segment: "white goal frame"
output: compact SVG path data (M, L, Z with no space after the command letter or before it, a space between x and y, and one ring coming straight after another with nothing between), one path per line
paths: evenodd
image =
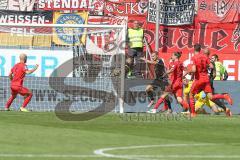
M126 43L126 37L127 25L97 25L79 24L33 24L15 23L2 23L1 22L0 27L38 27L51 27L49 28L59 27L80 28L97 28L116 29L122 29L122 40L125 41L122 45L122 48L125 48ZM121 55L122 55L121 58L121 75L124 75L119 78L121 78L120 83L121 81L120 88L120 96L118 96L119 107L119 113L124 113L124 89L125 83L124 85L125 77L125 49L123 49ZM115 53L118 54L120 53Z

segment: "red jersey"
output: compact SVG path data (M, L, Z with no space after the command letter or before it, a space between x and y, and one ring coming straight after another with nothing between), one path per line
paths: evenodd
M21 86L23 85L23 81L27 70L26 65L25 63L18 63L16 64L15 64L13 68L12 67L11 71L13 74L13 78L11 82L11 86Z
M208 72L208 67L210 63L210 61L208 57L204 54L202 53L200 53L192 57L192 61L193 65L196 65L195 79L197 80L202 79L209 79Z
M176 61L174 62L172 68L173 66L173 71L172 76L173 82L180 81L178 82L182 81L184 67L182 62L178 61Z

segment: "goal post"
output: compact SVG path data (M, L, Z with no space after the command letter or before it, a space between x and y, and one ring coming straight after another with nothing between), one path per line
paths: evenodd
M10 95L10 82L7 76L12 66L17 63L19 54L24 53L28 54L28 60L27 64L29 69L36 63L40 64L39 69L32 75L26 77L24 85L33 91L33 97L28 107L32 111L54 111L56 105L63 101L73 101L70 111L77 112L86 112L91 111L104 103L106 106L102 107L99 111L105 112L110 104L114 105L114 112L124 113L124 89L125 67L125 45L126 31L127 27L124 25L103 25L69 24L28 24L2 23L0 26L0 37L1 79L0 95L2 92L0 107L4 107L7 100ZM12 108L18 109L23 99L19 96L12 105ZM71 67L70 71L64 79L64 85L57 80L61 78L63 73ZM56 77L56 81L52 87L49 81L52 77ZM68 86L75 86L75 89L83 89L83 91L67 90L74 89ZM63 88L64 92L58 92L59 88ZM112 103L108 103L109 98L113 98ZM103 95L110 95L114 97L108 97ZM64 112L66 106L62 106ZM72 92L78 92L76 95ZM58 87L57 89L53 86Z

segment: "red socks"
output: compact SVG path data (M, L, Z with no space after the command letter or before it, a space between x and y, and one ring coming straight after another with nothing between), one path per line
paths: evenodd
M225 98L223 94L215 94L213 95L211 100L222 99L224 99Z
M195 114L195 105L194 98L190 98L190 105L191 113L194 114Z
M181 104L186 111L189 107L189 104L185 101L183 100Z
M25 108L30 101L32 97L32 93L30 93L24 101L22 107Z
M13 101L16 97L11 95L11 96L7 102L5 108L9 108L11 105Z
M164 98L159 98L156 104L155 103L154 109L158 109L160 105L164 100Z

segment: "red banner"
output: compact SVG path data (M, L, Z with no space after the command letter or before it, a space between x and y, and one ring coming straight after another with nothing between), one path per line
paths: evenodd
M235 22L239 20L238 16L239 10L239 0L199 0L198 3L198 17L200 21L202 21L214 23L222 23Z
M171 52L177 50L181 50L184 52L189 52L189 50L192 50L194 43L200 43L204 47L208 47L214 52L225 54L230 54L234 53L235 54L239 53L240 49L240 24L236 23L226 24L218 24L200 23L196 23L196 26L167 27L160 26L159 37L159 46L160 50L164 53ZM155 36L155 24L147 24L146 28L147 32L151 32ZM149 42L154 46L154 37L148 36L150 37Z
M89 16L88 20L88 24L92 24L97 25L101 24L102 25L123 25L127 23L128 21L128 17L126 16ZM109 41L114 40L114 36L115 36L114 30L113 30L110 32L103 31L107 29L102 29L102 33L100 29L98 33L97 32L97 31L93 29L92 32L96 32L94 34L90 34L88 37L92 42L93 43L97 46L102 49L107 49L107 45L105 45L109 43ZM89 43L89 41L86 42Z
M193 45L196 43L200 43L204 47L208 47L212 54L218 54L221 60L229 71L230 75L229 79L234 80L240 80L240 56L238 55L240 50L240 24L236 23L220 24L198 23L200 22L195 21L195 26L168 27L160 26L159 37L159 45L160 57L164 58L167 62L171 55L175 51L183 51L183 57L181 58L187 60L193 52ZM153 50L154 49L155 39L155 24L148 23L145 28L145 36L148 40L148 42Z
M143 15L147 15L148 5L148 0L113 0L108 0L110 1L106 1L105 6L104 14L109 15L121 15L130 16L134 15L136 16Z
M88 20L88 24L95 24L100 25L98 24L105 25L123 25L127 23L128 21L128 17L126 16L89 16Z

